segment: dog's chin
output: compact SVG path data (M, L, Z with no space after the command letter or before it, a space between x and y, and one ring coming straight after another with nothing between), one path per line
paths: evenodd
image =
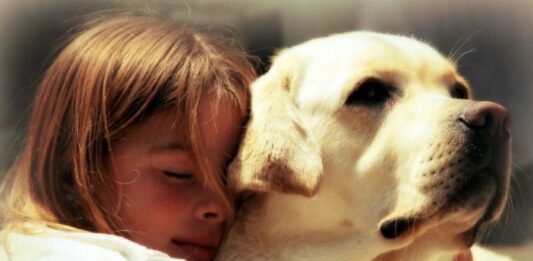
M502 215L506 204L508 186L503 178L510 175L502 175L501 171L507 171L500 168L489 166L474 175L471 182L455 193L456 197L452 198L447 206L442 212L442 217L450 216L448 222L459 223L464 222L464 227L469 228L457 235L457 243L461 246L468 248L478 241L480 232L484 226L496 223ZM459 214L454 215L455 211Z
M458 235L458 241L457 241L459 245L465 248L469 248L474 245L474 243L478 241L480 228L481 226L481 222L480 222L468 230Z

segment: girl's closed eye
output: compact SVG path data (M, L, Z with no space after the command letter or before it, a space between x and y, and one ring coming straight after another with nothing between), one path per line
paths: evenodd
M172 178L180 180L191 180L195 177L192 174L184 173L177 172L164 170L163 173L165 175Z
M166 149L162 150L157 150L151 154L151 165L158 173L162 174L166 177L170 178L174 182L179 182L190 181L195 179L195 168L193 160L190 157L188 152L185 152L180 149Z

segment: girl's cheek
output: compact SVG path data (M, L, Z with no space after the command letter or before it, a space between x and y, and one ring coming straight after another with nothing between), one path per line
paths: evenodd
M168 177L164 182L160 191L162 192L162 196L161 200L169 201L173 204L184 204L191 203L203 193L201 188L200 190L201 185L197 182L185 182L175 181Z

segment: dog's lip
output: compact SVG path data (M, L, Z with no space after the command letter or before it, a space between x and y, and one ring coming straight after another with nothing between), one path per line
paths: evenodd
M383 220L385 221L380 222L379 229L380 234L385 238L389 240L392 240L406 237L410 234L414 233L421 224L422 220L414 218L404 217L393 217L395 218L390 218Z

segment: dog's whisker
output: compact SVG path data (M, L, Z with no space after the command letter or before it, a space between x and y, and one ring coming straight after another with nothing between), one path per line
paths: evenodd
M513 162L512 166L515 168L521 168L527 164L527 160L526 156L522 154L522 153L518 148L514 147L512 149L513 155L512 160Z
M453 45L447 57L453 62L454 60L454 58L457 53L459 49L458 46L461 45L462 45L462 41L464 40L464 37L460 37Z
M462 58L467 55L476 51L478 51L474 48L471 49L466 51L462 53L456 57L454 63L459 67L460 67L459 63Z
M465 54L465 52L460 51L475 37L473 36L475 36L483 30L478 30L465 37L466 38L461 37L452 48L453 52L450 53L449 58L454 64L458 65L458 64L460 60ZM466 52L466 53L470 53L470 51Z
M513 223L514 218L516 222L516 209L514 206L514 201L512 197L510 197L509 200L509 211L505 212L502 218L498 224L498 225L502 227L503 232L500 236L500 242L503 242L505 234L505 231L508 231L508 227ZM496 227L496 225L493 226Z

